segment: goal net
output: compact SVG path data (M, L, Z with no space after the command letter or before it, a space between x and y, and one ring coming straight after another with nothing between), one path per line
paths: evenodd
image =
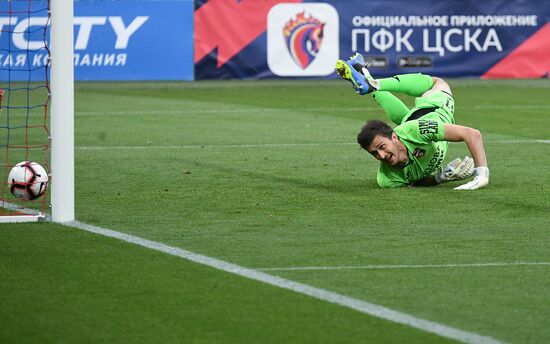
M0 137L2 190L1 197L0 222L12 222L35 221L43 217L49 202L49 193L47 188L43 195L33 200L13 196L13 181L7 181L12 168L19 162L32 161L41 165L49 174L50 170L50 133L49 124L50 87L49 78L50 67L49 34L50 10L49 1L39 0L13 0L0 2ZM27 180L30 184L33 180Z

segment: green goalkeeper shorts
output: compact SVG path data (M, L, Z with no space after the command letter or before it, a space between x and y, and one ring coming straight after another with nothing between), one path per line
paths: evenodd
M404 116L403 122L413 119L417 119L419 114L423 118L431 118L438 119L445 123L455 124L454 115L454 99L449 93L442 91L438 91L428 96L415 98L415 107L410 110L408 114Z

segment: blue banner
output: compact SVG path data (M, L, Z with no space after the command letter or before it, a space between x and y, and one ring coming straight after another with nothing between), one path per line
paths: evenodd
M540 6L540 2L519 0L511 1L498 0L484 1L469 0L459 2L435 1L371 1L367 2L355 1L346 2L346 7L340 2L333 3L340 15L341 38L340 55L345 58L357 50L371 58L374 73L383 76L387 76L401 73L420 72L437 75L455 77L485 76L490 77L543 77L547 73L550 50L546 48L550 37L547 26L550 14L550 7ZM545 55L546 64L540 62L541 54ZM505 62L511 58L515 63Z
M48 28L48 1L32 1L28 2L16 1L1 1L0 6L0 88L6 87L4 83L15 81L45 80L47 71L48 55L46 40Z
M193 14L194 6L192 0L178 1L136 1L74 2L74 63L76 80L192 80L194 76L193 51ZM0 36L0 80L44 80L44 67L48 61L48 53L44 46L44 28L49 23L47 17L47 1L26 1L0 2L0 24L2 28ZM49 42L49 29L45 38ZM32 8L29 12L29 3Z
M335 78L334 63L338 58L346 58L356 51L365 55L376 77L415 72L454 77L521 78L538 78L547 76L550 68L550 23L550 6L542 6L539 1L513 0L418 1L396 0L388 1L382 0L314 1L310 0L220 1L211 0L202 2L195 10L195 78L200 79L225 78L247 78L251 79L289 77Z

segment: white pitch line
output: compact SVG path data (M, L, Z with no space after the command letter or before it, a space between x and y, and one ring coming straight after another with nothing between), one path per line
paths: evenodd
M253 108L231 109L224 108L214 109L206 109L186 110L182 109L178 110L157 110L153 109L149 110L137 110L115 111L78 111L74 114L77 116L86 116L109 115L121 116L130 115L168 115L179 114L183 115L198 114L216 114L263 113L292 112L303 112L338 111L338 112L355 111L368 111L378 109L375 107L358 107L354 108L311 108L295 110L291 109L267 108Z
M481 335L420 318L382 306L353 298L344 295L272 275L262 272L257 269L250 269L221 260L139 237L75 221L61 223L66 226L79 229L130 243L150 249L161 252L243 277L312 297L320 300L349 308L379 318L408 326L443 337L453 339L463 343L490 344L501 344L505 343L491 337ZM18 206L4 201L4 206L8 208L15 208ZM29 214L40 213L36 210L25 209Z
M356 143L348 142L328 142L326 143L277 143L255 144L225 144L213 145L209 144L203 145L163 145L157 146L153 145L139 146L77 146L74 148L82 150L123 149L188 149L211 148L258 148L267 147L265 148L274 147L293 147L316 146L350 145L357 145Z
M44 221L45 220L51 220L51 216L49 214L45 214L38 210L24 207L23 205L9 202L5 201L0 201L0 207L6 209L13 211L16 211L24 214L35 215L43 216Z
M463 343L494 344L501 344L502 342L494 338L469 332L431 321L385 307L305 284L268 274L255 269L247 268L221 260L139 237L99 227L75 221L63 223L63 225L102 235L175 256L187 260L267 284L342 306L379 318L411 327L440 336L456 340Z
M485 143L503 143L507 144L518 143L537 143L550 144L550 140L540 139L536 139L532 140L507 140L493 141L489 141Z
M460 107L460 109L545 109L550 108L550 105L544 104L526 104L524 105L516 104L514 105L480 105L468 106Z
M256 268L257 270L264 271L298 271L321 270L351 270L370 269L374 270L397 269L407 269L430 268L450 268L473 267L495 267L518 266L550 266L550 262L525 262L519 261L517 262L505 262L483 263L446 264L429 264L421 265L423 264L413 265L374 265L352 266L325 266L283 267L261 268Z

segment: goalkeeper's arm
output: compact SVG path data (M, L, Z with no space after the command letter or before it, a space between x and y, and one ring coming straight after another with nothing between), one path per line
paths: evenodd
M473 181L460 186L454 189L465 190L471 190L480 188L488 184L489 180L489 172L481 133L477 130L469 127L445 123L444 128L444 138L446 141L457 142L465 142L473 158L475 165L475 177Z
M467 156L463 159L457 158L452 161L443 168L441 167L436 170L435 174L421 179L410 184L410 186L414 187L419 186L432 186L447 182L452 181L462 180L471 177L474 173L474 162L472 158Z

